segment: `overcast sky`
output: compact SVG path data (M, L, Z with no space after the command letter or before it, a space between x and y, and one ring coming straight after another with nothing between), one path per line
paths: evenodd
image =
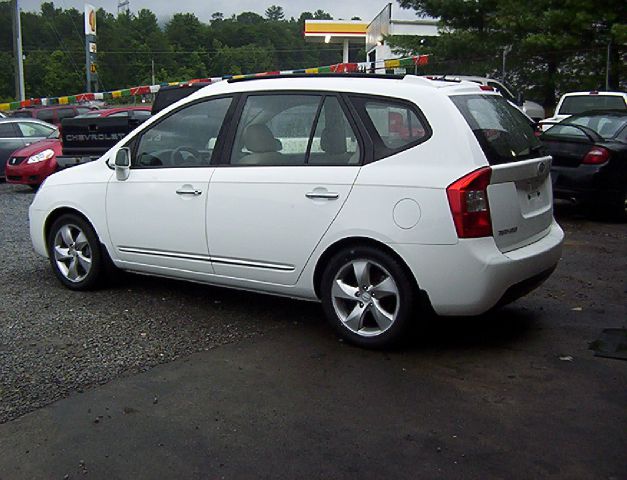
M131 11L147 8L153 11L161 20L166 19L174 13L181 12L192 12L203 21L207 21L213 12L222 12L226 17L246 11L253 11L263 16L267 7L274 4L282 6L288 19L292 16L296 18L304 11L313 11L321 9L329 13L336 19L342 18L347 19L357 16L369 23L390 0L317 0L313 2L309 0L187 0L180 2L169 0L130 0ZM83 0L54 0L55 6L63 8L73 7L82 10L85 3L90 3L97 8L101 7L112 12L117 12L117 0L91 0L87 2ZM403 10L394 2L393 18L402 19L408 19L415 18L415 13L410 10ZM38 11L42 2L34 0L18 0L22 10Z

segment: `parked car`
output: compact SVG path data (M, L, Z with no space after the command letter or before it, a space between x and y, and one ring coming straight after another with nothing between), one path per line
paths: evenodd
M5 170L8 161L14 151L44 139L58 131L54 126L38 120L15 118L5 118L0 120L0 179L4 180L6 175Z
M95 160L131 131L151 116L151 106L128 106L107 109L82 115L69 119L65 119L62 124L62 142L63 148L62 155L56 158L60 168L64 168Z
M569 116L591 111L605 111L610 110L627 111L627 93L621 92L608 92L590 91L588 92L573 92L565 94L560 98L553 116L545 119L540 122L542 130L545 131L554 124L568 118Z
M610 111L608 112L593 112L574 115L553 126L543 133L541 139L553 159L551 172L554 191L557 198L573 199L593 207L597 213L609 213L616 219L627 220L627 111Z
M0 119L2 118L6 118L6 115L2 112L0 110Z
M477 315L535 289L552 271L560 258L563 232L553 217L549 158L541 153L541 144L519 112L497 93L470 83L435 82L415 76L310 75L225 81L207 87L161 111L125 137L98 160L54 174L41 186L30 208L30 231L35 251L50 259L51 267L62 284L73 290L93 289L102 278L108 264L126 270L323 302L328 320L344 338L361 346L380 347L396 342L431 309L440 315ZM401 114L406 128L400 128L396 114Z
M77 105L54 105L56 106L40 107L29 107L13 111L10 116L14 118L32 118L40 120L59 126L64 118L71 118L81 114L86 113L92 110L92 107Z
M501 82L492 78L475 76L461 75L452 75L448 74L439 76L428 76L431 78L440 78L444 80L453 79L464 81L471 81L475 83L492 87L497 91L505 98L520 109L530 118L536 123L545 118L545 109L539 104L525 99L520 95L513 94L511 89Z
M209 85L210 85L210 82L193 82L180 84L164 86L159 89L155 95L152 107L152 115L155 115L165 108L172 104Z
M36 190L42 182L50 175L59 169L59 160L62 156L62 143L59 133L55 132L51 137L17 150L13 154L7 165L6 170L7 182L27 185ZM127 106L91 111L73 118L75 119L101 117L112 117L120 119L125 124L137 122L137 124L150 116L150 107L140 106ZM108 144L113 145L115 141Z
M148 119L151 115L151 106L142 105L138 106L134 105L132 106L128 106L114 107L110 107L98 110L93 110L79 115L73 118L79 118L116 117L136 119L142 121Z

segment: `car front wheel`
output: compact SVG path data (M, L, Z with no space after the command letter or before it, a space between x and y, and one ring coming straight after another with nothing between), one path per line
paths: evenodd
M92 226L80 216L72 214L67 214L60 217L53 223L48 238L48 247L49 257L53 271L59 280L67 287L73 290L87 290L95 287L101 279L103 268L103 260L97 236Z
M326 268L322 278L321 287L322 304L328 319L342 337L350 342L364 347L379 348L389 347L399 342L407 331L412 319L415 288L412 280L399 260L384 251L368 246L346 248L333 257Z

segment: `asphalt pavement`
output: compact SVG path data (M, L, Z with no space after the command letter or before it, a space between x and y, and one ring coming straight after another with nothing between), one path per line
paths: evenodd
M132 275L94 294L69 292L57 284L45 260L33 255L28 241L26 211L32 195L26 188L0 184L0 346L0 479L129 478L357 478L506 478L623 479L627 470L627 361L596 357L589 346L605 329L626 327L627 225L589 221L574 208L560 207L557 215L567 234L563 259L555 273L542 288L509 306L478 318L432 319L404 349L385 352L363 350L340 342L324 321L320 305Z

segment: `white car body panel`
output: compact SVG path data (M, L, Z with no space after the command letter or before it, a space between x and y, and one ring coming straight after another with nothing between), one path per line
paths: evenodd
M121 261L131 264L142 264L209 273L213 273L212 263L209 259L207 239L203 219L206 211L209 182L215 169L210 167L198 168L138 169L125 181L119 181L113 176L109 182L106 198L108 229L115 256ZM181 194L176 191L196 191L198 195ZM172 257L171 253L181 253L189 258Z
M251 166L244 168L219 168L212 178L207 209L207 236L216 274L228 277L249 279L287 285L294 285L309 256L333 221L347 199L360 167L310 166L306 168L290 166L269 167L261 166ZM333 199L318 199L305 196L318 192L338 196Z
M30 209L30 226L34 249L47 257L44 233L45 220L58 208L74 209L88 219L117 267L133 271L300 298L318 300L313 277L321 255L337 242L360 237L385 244L403 259L439 314L454 315L480 314L493 306L510 286L553 268L559 259L563 233L552 217L550 184L540 183L542 200L536 207L518 194L517 185L538 174L516 163L497 166L489 192L494 227L520 224L520 234L503 243L493 237L459 240L445 191L448 185L470 172L489 164L468 124L447 96L451 94L491 94L470 83L454 84L411 78L396 81L384 79L280 78L211 85L174 104L141 125L97 161L63 171L49 177L38 192ZM131 169L128 180L118 180L106 160L172 110L195 100L220 94L277 89L363 93L405 99L419 106L434 133L425 142L384 159L361 166L330 166L284 167L264 166L149 169ZM339 194L336 200L307 199L306 193L323 190ZM175 194L178 188L196 189L202 193L188 198ZM535 159L524 164L534 170L544 159Z

